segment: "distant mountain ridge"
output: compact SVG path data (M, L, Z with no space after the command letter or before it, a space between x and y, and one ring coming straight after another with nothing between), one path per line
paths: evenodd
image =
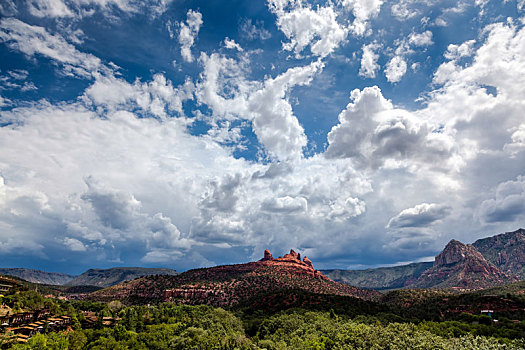
M179 273L173 269L165 268L154 268L132 267L115 267L117 268L103 269L90 269L68 282L67 285L89 285L101 287L108 287L140 277L152 275L178 275Z
M140 277L151 275L178 275L177 271L167 268L121 267L106 269L90 269L79 275L71 275L24 268L0 268L0 275L14 276L32 283L51 285L82 286L95 286L104 288Z
M39 270L23 268L0 268L0 274L3 275L14 276L25 280L29 282L42 284L55 285L62 285L67 283L73 280L76 276L63 273L49 272Z
M415 263L400 266L361 270L322 270L326 275L335 280L363 288L384 289L409 288L448 288L452 287L476 289L497 286L518 280L525 279L525 230L521 228L513 232L509 232L478 240L471 245L466 245L453 239L436 258L435 262Z
M433 262L423 262L419 263L413 263L406 265L360 270L320 270L323 274L335 281L349 284L362 288L368 288L380 290L401 288L413 284L423 272L433 266Z

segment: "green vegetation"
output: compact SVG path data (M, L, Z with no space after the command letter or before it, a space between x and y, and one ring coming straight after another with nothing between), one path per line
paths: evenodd
M525 322L514 322L503 317L496 324L487 316L466 313L455 315L455 319L440 322L403 317L370 302L337 296L321 299L308 310L302 301L306 296L296 298L303 308L280 309L250 309L245 306L230 311L205 305L192 306L167 303L155 305L127 306L118 301L107 303L97 303L89 301L63 301L44 298L32 290L6 296L3 303L22 309L48 308L59 314L73 315L76 320L68 332L37 334L26 343L11 343L9 348L16 349L267 349L496 349L521 349L525 347ZM83 316L82 311L93 311L99 318L110 317L118 322L109 327L98 322L84 329L80 326ZM7 345L8 339L4 336L0 341Z
M479 314L482 309L493 309L498 311L495 314L495 319L503 320L505 318L513 320L525 320L525 295L521 294L523 289L516 289L524 284L520 282L499 287L484 290L460 293L454 291L440 290L417 289L411 290L398 290L390 292L384 296L382 302L385 307L388 306L392 311L406 319L414 319L435 321L458 320L461 314L467 313L472 314Z
M12 349L263 349L435 349L519 349L525 346L525 341L491 337L478 334L479 327L473 327L466 323L456 322L435 323L431 322L414 323L382 322L376 317L351 319L328 312L310 311L298 309L284 311L269 317L262 317L256 335L249 338L245 332L242 316L235 316L232 312L207 306L178 306L165 304L157 306L124 308L117 312L123 318L119 324L111 328L87 329L64 333L39 334L30 339L27 344L15 344ZM494 326L484 325L489 328Z
M74 312L74 307L68 302L44 297L36 291L30 290L10 294L0 298L2 305L9 307L13 313L43 309L48 309L53 315L65 315Z

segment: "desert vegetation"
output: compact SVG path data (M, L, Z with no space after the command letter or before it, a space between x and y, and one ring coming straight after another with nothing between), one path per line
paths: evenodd
M106 303L87 301L67 301L45 298L33 291L22 291L4 298L4 307L21 310L48 308L56 314L70 315L74 321L68 329L60 332L44 331L33 336L26 342L14 342L7 332L2 336L2 347L14 349L429 349L520 349L525 347L525 322L519 322L503 317L496 323L488 316L466 313L457 314L447 320L435 321L406 316L383 304L338 296L327 299L325 295L297 295L298 304L282 303L280 309L272 305L261 303L229 309L218 308L207 305L179 305L172 303L161 303L154 305L135 305L127 306L117 300ZM86 322L86 314L96 315L97 322ZM110 324L104 324L106 319L115 320ZM277 297L284 299L290 297L283 294ZM437 295L426 296L431 299Z

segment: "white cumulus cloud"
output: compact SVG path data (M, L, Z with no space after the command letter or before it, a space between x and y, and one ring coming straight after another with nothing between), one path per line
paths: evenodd
M349 30L344 24L340 24L337 20L337 14L332 6L327 5L322 7L318 5L315 9L308 5L304 5L300 2L275 0L270 0L268 3L271 11L277 15L277 26L285 35L290 41L283 44L283 49L289 51L294 51L297 57L300 57L302 52L309 46L311 53L317 56L324 57L333 52L346 38Z
M351 10L353 15L354 15L355 19L351 26L351 30L357 35L363 35L367 29L367 25L370 19L377 17L383 4L383 0L338 0L345 7Z
M410 35L408 40L410 44L417 46L428 46L433 44L433 43L432 39L433 35L431 31L427 30L427 31L417 34L419 33L413 33Z
M191 49L197 36L201 26L203 24L202 15L199 11L194 11L190 9L187 13L187 18L185 23L181 21L180 24L180 28L178 40L181 45L181 55L186 62L192 62L194 59Z
M488 199L482 202L479 207L479 213L482 220L489 223L514 221L519 218L523 218L525 211L525 179L523 176L519 176L516 180L507 181L499 184L496 189L494 198Z
M372 43L367 45L363 45L362 50L363 52L361 60L361 64L359 72L359 75L368 78L376 78L376 72L381 68L377 62L379 58L379 54L377 54L375 50L377 50L380 46L376 43Z
M443 219L450 214L451 208L445 205L422 203L410 208L402 210L399 214L390 219L386 227L387 228L397 228L420 227L426 227L438 221Z
M394 83L399 82L405 74L407 70L407 64L403 57L399 56L394 56L387 64L384 71L386 77L389 82Z

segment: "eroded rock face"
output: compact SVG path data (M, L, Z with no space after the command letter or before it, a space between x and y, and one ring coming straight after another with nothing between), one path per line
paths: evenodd
M284 255L283 258L284 259L290 259L301 260L300 258L300 254L296 253L292 248L290 251L290 253Z
M433 267L425 271L418 279L414 286L421 288L445 288L449 287L471 289L479 289L511 282L515 280L514 277L506 274L484 258L482 254L472 245L467 245L455 240L451 240L447 245L443 251L436 257Z
M308 266L312 268L313 268L313 264L311 260L306 256L305 256L303 260L304 263Z
M314 269L312 261L307 257L305 256L303 260L301 260L301 255L292 249L291 248L290 252L281 257L269 259L267 257L271 257L270 251L266 250L265 253L265 257L259 261L261 263L270 264L276 264L282 266L289 266L302 271L314 277L321 279L329 280L329 278L325 276L320 272Z
M263 259L260 260L263 261L273 260L273 256L272 255L268 249L267 248L264 252L264 256Z
M505 265L508 260L508 255L506 251L501 251L503 252L499 252L496 260L496 264L499 265Z
M456 240L451 240L444 249L435 259L434 266L442 266L454 264L464 261L467 259L472 259L481 261L485 261L485 260L479 251L471 245L466 245Z
M494 236L477 240L473 244L484 257L490 262L509 275L517 275L521 279L525 279L525 229L519 229L512 232L508 232Z

